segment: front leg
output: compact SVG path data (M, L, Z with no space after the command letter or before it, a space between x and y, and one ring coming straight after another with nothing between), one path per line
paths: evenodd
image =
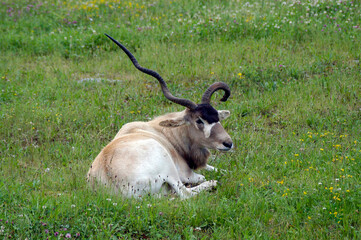
M204 169L208 171L212 171L217 172L219 171L218 169L212 166L207 164ZM227 171L222 169L221 168L220 172L224 174L225 173L227 173Z
M180 161L177 161L177 168L179 177L183 184L197 184L205 182L206 180L204 176L200 174L195 173L187 164L184 160Z
M213 171L218 172L218 169L210 165L206 164L205 168L204 169L208 171Z
M178 193L182 199L186 199L192 196L194 196L201 192L201 191L210 190L211 190L217 186L217 181L213 180L209 181L207 181L200 184L194 187L192 187L188 188L183 185L181 185L183 186L173 185L173 187L176 193Z
M202 183L206 180L204 176L196 173L191 170L185 175L187 176L181 176L181 181L185 184L197 184Z

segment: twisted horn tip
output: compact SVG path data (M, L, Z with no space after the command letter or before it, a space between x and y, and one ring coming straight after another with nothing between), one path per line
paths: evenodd
M219 100L222 102L226 102L229 96L223 96L222 99Z

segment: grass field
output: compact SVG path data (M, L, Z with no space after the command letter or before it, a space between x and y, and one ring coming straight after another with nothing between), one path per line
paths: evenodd
M357 1L314 0L300 1L241 0L235 1L175 1L61 0L2 0L0 4L0 155L0 239L61 239L65 238L94 239L361 239L361 67L361 4ZM131 50L142 66L155 70L165 79L174 94L199 102L204 90L215 81L225 81L231 88L233 96L225 103L219 103L220 93L213 97L213 106L218 109L229 109L232 116L222 123L233 139L236 148L230 153L215 153L209 164L228 171L224 173L199 171L209 179L219 180L220 184L215 191L203 193L189 200L162 198L125 199L111 194L105 188L94 192L86 184L86 174L91 163L102 148L112 139L123 124L137 120L145 121L162 114L183 109L165 99L156 80L137 71L126 56L103 33L108 33Z

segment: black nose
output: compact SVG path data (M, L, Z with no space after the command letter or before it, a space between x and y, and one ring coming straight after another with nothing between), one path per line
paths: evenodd
M232 148L233 143L231 142L223 142L223 145L228 148Z

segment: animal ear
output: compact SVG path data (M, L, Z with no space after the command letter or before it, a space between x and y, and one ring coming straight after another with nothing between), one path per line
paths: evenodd
M178 127L183 125L186 124L186 120L185 122L184 118L179 118L177 119L168 119L160 122L159 125L163 127Z
M218 110L219 119L222 120L223 120L229 117L230 115L230 111L226 110Z

